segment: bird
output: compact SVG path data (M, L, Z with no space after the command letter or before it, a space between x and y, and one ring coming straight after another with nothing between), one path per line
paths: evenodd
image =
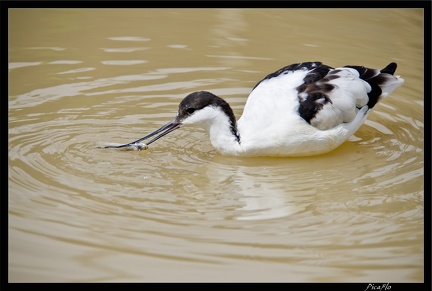
M126 148L138 150L147 149L149 145L169 133L183 126L199 126L207 131L212 145L216 151L223 155L245 157L270 156L288 157L293 156L310 156L328 153L341 145L360 128L375 105L404 83L404 79L395 74L397 63L392 62L383 69L375 69L362 66L346 66L333 68L318 61L295 63L284 67L266 76L254 86L246 101L241 117L237 120L229 103L222 98L208 91L199 91L188 94L179 104L175 118L157 130L135 141L126 144L105 146L102 148ZM152 137L146 144L142 142Z

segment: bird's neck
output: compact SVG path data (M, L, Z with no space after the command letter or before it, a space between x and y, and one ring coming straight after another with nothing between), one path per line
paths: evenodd
M231 155L239 155L242 151L240 135L239 134L236 127L234 128L227 124L224 127L213 125L209 129L210 140L212 145L216 150L222 154Z
M212 108L214 109L207 113L208 121L201 125L208 131L210 138L211 144L216 150L222 154L229 155L240 155L242 151L241 142L241 137L237 127L237 123L234 115L231 110L229 110L218 108Z

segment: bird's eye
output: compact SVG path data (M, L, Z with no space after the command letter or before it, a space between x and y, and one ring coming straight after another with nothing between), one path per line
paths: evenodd
M187 108L186 111L190 114L192 114L195 110L195 108Z

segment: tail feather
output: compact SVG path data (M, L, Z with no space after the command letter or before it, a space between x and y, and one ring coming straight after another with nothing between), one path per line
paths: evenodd
M389 74L394 75L395 71L396 71L397 65L396 63L392 62L383 69L382 68L381 73L385 73Z
M380 99L385 97L392 93L396 89L404 83L404 79L399 76L394 76L397 67L396 63L392 62L383 69L381 70L376 69L372 69L361 66L345 66L357 70L359 73L359 77L365 81L371 86L371 91L367 93L369 98L368 105L369 109L373 108Z

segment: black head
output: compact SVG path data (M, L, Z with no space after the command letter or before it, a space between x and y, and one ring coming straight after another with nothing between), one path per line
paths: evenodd
M208 106L223 107L229 106L226 101L215 95L209 92L205 91L197 91L199 92L194 92L186 96L180 103L178 112L180 116L186 117L192 114L196 111L204 108Z
M213 106L219 108L228 116L233 134L239 139L236 122L235 116L229 104L223 99L217 96L212 93L205 91L200 91L191 93L187 96L180 102L178 111L177 122L181 123L185 119L193 114L197 111L209 106Z
M178 114L181 119L188 117L196 111L204 108L208 106L212 106L221 108L224 113L231 119L231 123L235 124L236 121L232 110L228 103L223 99L209 92L205 91L197 91L199 92L194 92L185 97L180 103L179 106Z

